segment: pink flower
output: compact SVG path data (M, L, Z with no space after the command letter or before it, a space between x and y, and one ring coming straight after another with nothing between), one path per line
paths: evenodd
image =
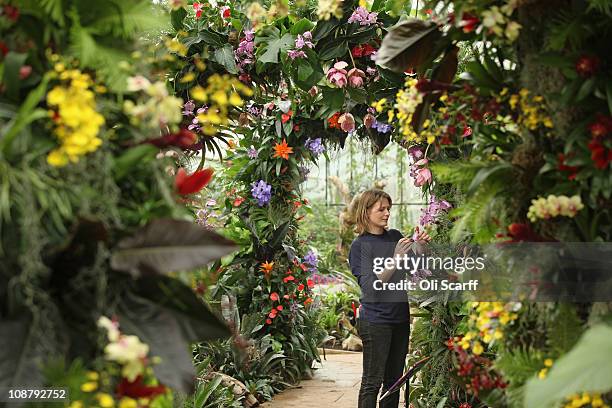
M305 52L300 50L288 50L287 53L288 56L293 60L297 58L305 58L306 56Z
M416 173L417 173L414 184L416 187L420 187L424 185L425 184L430 183L432 179L432 175L431 171L427 168L421 168L423 169L418 169Z
M354 68L348 71L348 83L350 87L354 87L355 88L363 86L365 75L365 74L362 70L355 68Z
M28 65L24 65L20 68L19 73L19 77L22 81L23 80L29 77L32 71L32 66Z
M203 11L202 10L203 5L202 4L198 2L194 2L193 5L193 7L196 13L196 19L199 19L201 16Z
M364 117L364 124L366 127L367 128L373 128L371 127L376 123L376 119L371 113L367 113Z
M331 83L336 85L340 88L346 87L348 80L347 75L347 71L344 69L349 65L345 62L341 61L334 64L333 68L330 68L327 74L327 78Z
M355 130L355 121L353 115L350 113L344 113L339 117L338 122L339 123L342 130L346 132L350 132L354 130Z

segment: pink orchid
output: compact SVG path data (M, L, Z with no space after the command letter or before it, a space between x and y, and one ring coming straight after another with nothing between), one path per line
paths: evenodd
M363 86L365 75L365 74L362 70L355 68L354 68L348 71L348 83L350 87L354 87L355 88Z
M350 132L354 130L355 130L355 120L352 114L350 113L344 113L339 117L338 122L339 123L342 130L346 132Z
M333 68L330 68L327 74L327 78L331 83L337 85L340 89L346 86L348 81L347 76L347 71L344 69L349 65L345 62L341 61L334 64Z
M372 126L376 123L376 119L371 113L367 113L364 117L364 124L366 128L372 128Z
M422 168L418 170L417 170L416 174L417 173L414 184L416 187L420 187L431 182L432 178L432 174L430 170L427 168Z

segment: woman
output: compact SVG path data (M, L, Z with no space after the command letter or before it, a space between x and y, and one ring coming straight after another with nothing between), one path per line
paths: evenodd
M356 225L356 232L360 235L352 242L349 254L349 261L352 272L356 277L362 290L362 294L358 326L358 331L363 343L363 371L358 408L376 408L376 403L381 386L386 390L402 376L408 347L410 327L409 306L406 293L379 290L381 282L397 282L404 278L405 274L393 267L374 269L375 258L387 258L406 255L409 251L413 239L404 237L397 229L386 230L392 203L391 197L380 189L371 189L363 193L353 204L352 214ZM381 401L380 408L397 408L399 404L399 393L395 393ZM427 232L419 232L417 227L415 237L417 241L430 241Z

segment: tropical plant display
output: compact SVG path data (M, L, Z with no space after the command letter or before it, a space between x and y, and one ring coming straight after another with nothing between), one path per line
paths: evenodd
M320 210L303 195L302 186L311 168L332 149L342 149L348 138L358 139L378 154L392 142L405 148L411 164L404 176L428 198L418 223L441 244L485 244L503 242L608 242L611 238L612 87L610 55L612 8L608 1L441 0L414 4L395 0L243 1L54 0L1 2L0 28L0 385L64 386L72 392L72 406L245 406L271 399L274 394L310 375L325 333L334 329L354 298L349 292L330 296L319 306L314 291L315 277L349 275L344 254L323 228L313 227ZM412 407L607 407L612 401L609 303L454 302L436 301L414 305L410 362L429 357L411 383L410 402Z

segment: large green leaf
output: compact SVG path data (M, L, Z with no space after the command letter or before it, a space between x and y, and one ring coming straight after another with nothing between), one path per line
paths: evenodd
M574 348L556 361L546 379L533 378L526 384L525 403L525 408L546 408L574 393L591 392L603 393L612 390L612 327L605 325L598 325L586 331Z
M442 35L436 23L412 18L404 21L391 28L388 33L384 38L381 46L377 53L376 59L376 63L383 67L396 72L403 72L411 68L418 70L421 64L431 58L431 54L436 40Z
M0 320L0 387L10 387L41 386L43 381L40 371L41 365L45 356L41 350L30 318L23 315L20 319L10 320L6 319Z
M20 87L23 82L19 77L19 73L27 58L27 54L21 53L10 52L4 57L4 62L3 83L6 85L5 94L9 99L14 100L18 99Z
M111 259L111 265L113 269L128 272L135 276L139 276L151 274L164 274L175 271L190 270L204 266L208 263L228 254L236 249L234 243L218 234L203 228L192 222L172 219L157 219L138 231L131 237L122 240L119 244Z
M154 158L159 149L152 145L148 144L144 144L127 149L123 154L114 160L114 169L116 178L119 180L126 176L134 167L142 165Z
M23 129L26 126L35 120L43 118L47 115L46 111L42 109L34 109L46 92L49 79L48 77L43 77L43 79L37 87L29 93L26 99L19 109L17 114L8 126L4 128L5 132L4 134L0 134L0 150L3 154L7 154L11 146L13 140Z
M281 38L272 39L267 43L265 52L257 60L262 63L278 63L279 59L279 54L281 51L285 51L293 47L295 39L293 35L289 33L285 33Z
M187 13L185 9L181 7L181 8L171 11L171 23L173 27L176 31L183 29L184 24L184 20L187 15Z
M232 74L237 74L238 71L234 56L234 52L231 44L226 44L221 48L214 51L215 60L220 64L223 65L228 72Z
M120 304L119 321L124 332L136 335L151 347L151 356L161 356L161 364L155 367L155 373L163 383L184 392L190 392L193 385L195 374L190 350L192 343L230 337L230 332L226 324L216 317L188 286L176 279L164 276L150 276L136 280L133 285L133 291L123 296Z

